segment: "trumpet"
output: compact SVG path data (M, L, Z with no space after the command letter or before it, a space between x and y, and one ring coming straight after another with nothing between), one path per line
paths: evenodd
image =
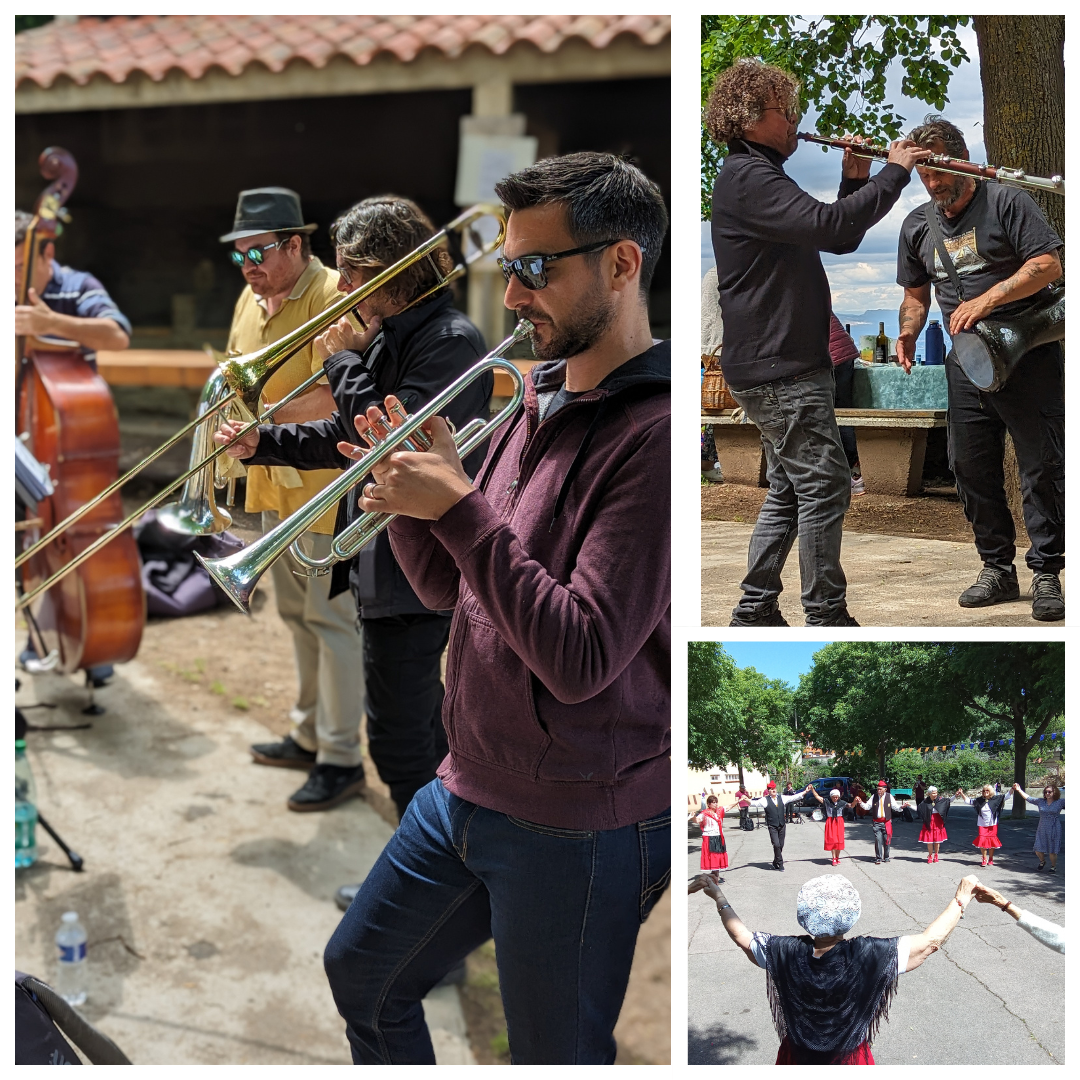
M976 163L946 155L933 154L928 160L919 163L918 167L932 169L958 175L1027 187L1040 191L1051 192L1065 196L1065 180L1060 174L1049 178L1031 177L1022 170ZM845 139L828 138L808 133L798 133L797 139L843 150L850 149L854 156L874 160L887 160L890 151L885 148Z
M523 318L508 337L417 412L407 416L399 406L393 411L400 422L395 428L384 422L385 434L375 439L371 449L310 501L252 544L233 555L213 560L196 553L196 557L217 584L241 611L250 614L250 597L265 571L289 550L311 576L327 573L334 563L349 560L391 523L395 514L373 512L365 513L333 539L330 555L323 560L311 559L299 548L299 539L325 512L365 479L374 467L397 450L427 450L432 443L421 427L435 416L476 379L488 371L503 370L511 377L515 388L508 402L489 420L474 419L453 435L459 456L466 457L514 414L524 398L524 379L515 366L501 357L515 344L531 334L533 325Z
M449 240L458 256L454 268L409 304L413 306L465 274L469 265L499 249L505 234L505 220L500 207L479 204L468 209L403 258L361 286L337 300L324 311L273 344L243 356L221 358L218 369L204 390L199 414L150 455L20 553L15 560L16 569L39 552L194 429L204 426L203 438L195 438L191 465L184 473L31 590L17 597L16 608L25 607L142 517L148 511L202 471L212 468L231 443L212 447L212 435L218 424L217 417L227 408L237 408L243 418L252 417L237 434L233 442L271 419L276 411L312 387L323 375L319 370L277 402L260 411L261 392L271 377L281 366L326 329L401 272L417 263ZM213 482L205 479L200 486L188 490L168 519L189 534L217 531L225 519L215 506L211 511L212 495L206 498ZM499 224L498 235L485 242L476 229L476 223L484 217L494 217ZM467 235L475 249L467 256L460 255L459 234Z

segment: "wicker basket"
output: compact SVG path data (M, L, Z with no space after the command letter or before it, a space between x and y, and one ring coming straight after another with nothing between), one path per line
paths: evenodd
M701 387L701 409L703 413L716 413L737 408L737 404L727 387L723 377L719 357L715 355L705 355L701 357L704 371Z

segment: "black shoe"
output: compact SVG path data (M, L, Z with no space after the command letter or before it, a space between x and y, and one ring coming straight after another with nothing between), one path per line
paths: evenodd
M1041 621L1062 621L1065 617L1065 603L1058 575L1051 573L1037 573L1033 575L1032 588L1032 618Z
M844 609L843 611L828 622L813 624L807 623L806 625L824 626L831 627L858 627L861 625Z
M881 859L875 858L875 865L880 865L882 861Z
M1047 869L1046 864L1041 863L1036 867L1036 872L1040 872Z
M363 793L365 788L364 770L362 765L350 768L319 764L313 768L305 784L288 799L287 805L290 810L302 812L327 810Z
M890 862L891 860L891 858L890 857L886 857L883 861L886 863Z
M970 608L988 606L1000 603L1018 600L1020 593L1015 567L1012 567L1007 571L985 565L975 583L961 594L958 601L960 607Z
M336 904L341 911L346 911L361 888L360 884L354 885L346 885L339 888L335 894L334 900Z
M732 619L728 626L735 627L786 627L790 625L783 617L778 606L774 606L768 613L758 614L748 618L736 616L734 610Z
M1056 873L1056 867L1055 867L1051 865L1049 868L1049 872L1052 873Z
M316 761L316 752L308 751L299 746L290 736L286 736L280 743L257 744L250 747L255 764L310 770Z

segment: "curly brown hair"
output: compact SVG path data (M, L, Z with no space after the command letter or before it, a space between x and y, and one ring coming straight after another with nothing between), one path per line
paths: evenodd
M800 84L798 79L784 70L755 59L742 59L717 75L704 112L704 123L711 138L718 144L725 144L734 138L742 138L746 128L753 126L760 119L772 97L779 107L790 110L798 107Z
M330 236L340 260L352 267L380 271L394 264L435 234L435 227L416 203L403 197L384 195L363 200L338 218L331 227ZM453 269L453 261L447 250L437 249L397 275L378 291L395 303L408 304L434 286Z
M963 132L956 126L939 114L930 113L925 116L923 122L912 130L907 137L922 148L928 148L932 143L940 141L944 146L947 154L956 158L966 157L968 150Z

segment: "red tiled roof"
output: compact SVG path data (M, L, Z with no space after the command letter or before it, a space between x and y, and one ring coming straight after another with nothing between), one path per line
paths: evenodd
M291 61L299 58L320 69L339 54L359 65L369 64L379 53L389 53L404 63L413 60L426 48L433 48L453 59L475 44L499 56L519 42L529 42L542 52L553 53L573 37L602 50L621 34L632 34L649 46L669 38L671 15L474 15L393 16L357 15L287 16L279 15L176 15L81 19L76 22L53 22L15 36L15 83L31 81L47 89L62 75L83 86L99 73L119 84L137 70L158 81L177 68L196 80L215 64L234 77L255 61L278 73Z

